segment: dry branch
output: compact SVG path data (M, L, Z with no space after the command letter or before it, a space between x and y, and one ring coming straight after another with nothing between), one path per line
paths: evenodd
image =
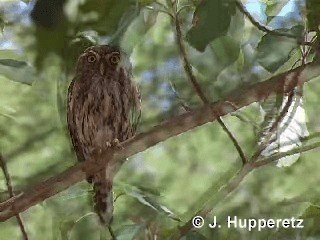
M300 77L302 82L308 81L311 79L320 75L320 66L316 63L312 63L281 74L271 78L263 82L254 84L250 86L237 89L233 92L223 101L209 104L197 109L180 115L162 123L154 127L148 132L139 134L135 137L123 143L124 150L116 150L116 157L113 159L123 159L145 150L159 143L179 134L186 132L194 128L215 120L219 117L235 111L254 102L262 101L270 95L275 93L280 94L286 94L293 90L295 86L295 71L301 71ZM48 198L62 191L85 178L82 170L84 163L76 165L57 175L43 182L29 188L24 191L19 195L0 204L0 221L4 221ZM96 167L92 171L100 169Z

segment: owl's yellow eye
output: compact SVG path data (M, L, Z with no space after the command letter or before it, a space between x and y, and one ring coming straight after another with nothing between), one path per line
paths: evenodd
M114 65L119 63L120 61L120 54L118 53L116 53L112 55L109 59L112 65L113 64Z
M90 55L87 57L87 61L90 63L92 63L96 61L96 57L94 55Z

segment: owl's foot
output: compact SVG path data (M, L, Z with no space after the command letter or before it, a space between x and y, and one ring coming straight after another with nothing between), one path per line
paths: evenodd
M116 150L120 150L124 148L122 147L120 141L116 138L114 139L110 142L107 141L106 144L106 148L112 148Z
M111 146L112 147L115 149L120 150L124 149L123 148L123 147L120 142L116 137L113 141L112 139Z

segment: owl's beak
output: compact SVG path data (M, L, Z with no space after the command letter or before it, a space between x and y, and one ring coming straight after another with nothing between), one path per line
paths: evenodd
M101 62L100 65L99 69L102 76L104 75L105 71L105 67L103 62Z

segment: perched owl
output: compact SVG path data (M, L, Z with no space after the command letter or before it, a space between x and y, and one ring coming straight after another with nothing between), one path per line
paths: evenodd
M86 161L91 159L94 151L107 149L113 147L115 143L122 142L134 136L141 113L141 101L139 91L137 87L132 80L132 66L127 55L119 50L118 48L106 45L89 47L81 54L78 60L75 76L69 87L68 94L68 107L67 114L68 128L77 157L79 161ZM87 181L93 184L95 208L101 222L108 225L112 217L113 207L112 182L114 174L107 171L108 163L112 159L106 159L106 169L93 175L87 174Z

